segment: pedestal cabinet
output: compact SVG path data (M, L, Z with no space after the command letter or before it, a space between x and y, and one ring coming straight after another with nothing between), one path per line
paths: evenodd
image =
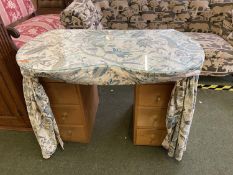
M63 140L68 141L87 143L90 141L93 125L94 127L95 116L97 111L99 100L97 86L90 86L69 84L52 80L47 79L43 79L42 82L44 88L49 97L53 113L57 122L61 136Z
M175 84L157 84L155 85L138 85L135 87L135 91L134 114L134 144L139 145L147 145L160 146L162 142L166 135L166 125L165 120L167 109L168 103L170 98L171 92Z

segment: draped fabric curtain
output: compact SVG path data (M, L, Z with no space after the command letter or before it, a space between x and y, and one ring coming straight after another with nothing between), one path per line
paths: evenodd
M167 135L162 144L162 146L168 150L168 155L180 161L186 148L187 143L194 112L197 92L198 76L193 76L177 81L172 92L170 101L168 105L167 118L166 116ZM61 139L57 125L53 114L51 109L50 104L48 97L45 92L43 86L39 82L38 78L33 76L26 75L24 71L23 81L24 95L27 107L28 112L32 127L42 151L43 158L48 159L55 152L58 142L63 149L63 142Z
M186 151L186 147L190 130L191 125L195 108L196 99L197 93L198 80L199 76L192 76L194 77L189 77L182 80L176 82L175 86L172 92L170 101L168 105L166 120L167 133L168 133L162 144L162 146L168 150L168 156L173 157L179 161L181 160L183 155L184 151Z
M41 148L43 158L48 159L55 151L57 147L57 141L59 142L62 148L63 148L63 142L60 136L57 124L54 117L53 113L51 109L50 104L48 97L45 92L43 86L39 83L39 79L35 77L31 76L25 76L24 74L23 79L23 86L24 96L30 121L34 132L38 142Z

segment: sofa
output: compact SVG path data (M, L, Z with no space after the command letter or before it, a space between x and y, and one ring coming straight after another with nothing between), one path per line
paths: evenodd
M202 69L201 75L220 76L228 75L233 73L233 0L74 0L61 14L61 22L65 28L74 29L79 29L83 28L88 29L122 29L126 30L131 29L174 29L183 32L199 42L202 46L205 52L206 56Z
M61 24L60 22L60 18L59 14L36 15L36 9L34 8L33 1L29 0L0 0L0 16L13 42L12 43L12 47L14 47L16 51L26 43L35 37L44 32L55 29L64 28Z

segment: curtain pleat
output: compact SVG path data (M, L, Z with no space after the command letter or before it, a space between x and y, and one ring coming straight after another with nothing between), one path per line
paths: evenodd
M60 144L63 149L63 142L60 136L57 124L56 123L54 116L51 109L50 104L48 97L45 92L43 87L39 82L38 78L28 76L24 76L23 79L23 86L24 96L30 121L34 132L41 148L43 158L48 159L55 151L57 147L57 143L61 143Z
M168 154L170 157L174 157L179 161L181 160L183 155L184 151L186 151L186 147L190 130L191 125L195 108L196 99L197 93L198 80L199 76L192 76L194 77L189 77L179 81L177 81L172 92L170 101L168 105L168 107L166 119L167 135L162 144L162 146L168 150Z

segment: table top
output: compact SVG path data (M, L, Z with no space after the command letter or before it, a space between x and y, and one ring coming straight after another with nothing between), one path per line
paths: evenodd
M21 68L31 70L34 72L40 72L50 73L71 71L84 70L92 70L92 72L96 70L112 70L120 69L132 74L135 73L167 75L175 76L178 75L186 76L199 73L205 56L204 52L200 44L184 34L175 30L88 30L61 29L57 30L53 30L42 34L25 44L18 52L16 57L18 63Z

